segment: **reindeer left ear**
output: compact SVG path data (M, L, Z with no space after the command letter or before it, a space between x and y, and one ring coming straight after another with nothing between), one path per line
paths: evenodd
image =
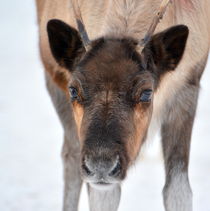
M188 27L184 25L179 25L170 28L164 31L153 36L149 42L148 42L143 50L143 56L148 69L151 69L156 72L156 74L160 75L162 73L166 71L174 70L177 66L181 59L183 55L187 40L189 32Z

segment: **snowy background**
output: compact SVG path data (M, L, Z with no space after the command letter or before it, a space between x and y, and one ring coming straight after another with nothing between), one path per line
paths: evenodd
M39 59L38 42L38 35L34 1L7 0L0 2L0 116L0 211L61 211L62 203L62 190L63 186L62 177L62 165L60 154L62 143L62 129L45 88L43 69ZM209 64L202 79L199 105L193 133L189 176L194 194L194 211L210 211L210 99L210 64ZM158 145L158 137L154 142L147 145L145 155L141 158L139 163L131 169L127 179L123 185L122 197L119 211L138 211L163 210L161 193L164 182L164 175L161 154ZM83 187L80 207L80 211L88 211L87 195L84 187Z

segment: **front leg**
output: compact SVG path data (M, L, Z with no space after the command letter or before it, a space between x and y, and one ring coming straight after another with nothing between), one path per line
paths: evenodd
M65 137L64 142L62 153L63 162L64 168L64 194L63 211L77 211L78 209L78 204L80 193L82 182L80 172L80 154L78 141L74 139L69 140L69 138Z
M101 189L96 189L88 185L88 191L89 199L90 211L117 211L119 205L121 193L121 189L120 185L116 185L110 189L105 189L99 190Z
M166 118L162 126L162 143L165 165L166 180L163 192L165 211L192 211L192 195L191 188L189 183L188 174L188 170L189 156L191 135L194 118L197 102L198 89L194 87L187 87L190 89L182 90L177 96L176 100L168 113L166 111ZM179 99L179 95L183 97L183 99Z

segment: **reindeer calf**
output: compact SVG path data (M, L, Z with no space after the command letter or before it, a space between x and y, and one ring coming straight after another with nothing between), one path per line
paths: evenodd
M192 211L192 194L188 178L188 169L191 133L196 109L199 89L199 82L207 60L210 40L209 23L210 6L208 0L174 0L169 6L163 19L142 50L139 43L148 29L154 15L158 10L161 0L77 0L37 0L38 17L40 33L40 48L46 75L47 87L64 129L64 140L63 153L65 185L64 204L63 211L77 211L78 202L82 180L88 184L88 188L91 211L117 211L120 198L120 184L126 176L126 172L135 160L148 135L157 124L161 129L162 141L166 178L163 192L165 211Z

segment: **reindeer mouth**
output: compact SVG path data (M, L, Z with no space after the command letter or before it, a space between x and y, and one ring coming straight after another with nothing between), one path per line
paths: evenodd
M99 190L103 190L112 189L114 186L115 188L116 183L101 182L95 182L93 183L89 183L91 187L92 187Z
M110 185L112 183L102 182L98 182L94 184L103 185Z

